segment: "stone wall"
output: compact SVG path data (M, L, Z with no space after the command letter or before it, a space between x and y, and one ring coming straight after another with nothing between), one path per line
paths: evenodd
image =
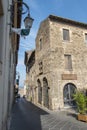
M71 25L68 24L68 25L64 23L50 22L50 38L51 54L51 65L50 63L51 69L55 75L54 77L53 75L54 82L53 86L54 90L54 97L56 97L55 101L54 101L57 107L58 107L58 101L61 108L64 106L63 101L63 89L65 85L65 84L69 83L73 83L76 87L77 89L82 88L80 89L85 88L87 89L87 63L86 65L87 57L87 45L84 40L85 34L87 31L85 28L78 27ZM66 70L65 67L64 58L64 54L68 54L72 56L72 70ZM63 41L63 34L62 30L63 28L65 29L69 29L70 33L70 41ZM62 80L62 74L66 74L66 75L70 74L72 75L76 75L77 78L73 79L69 77L68 78L67 80L65 77L65 81L63 78Z
M87 89L87 45L85 41L85 33L87 33L87 29L79 25L77 26L67 22L68 23L56 21L52 21L48 18L42 22L38 31L36 39L36 43L35 62L35 66L31 68L33 72L35 70L34 76L35 76L34 80L36 88L36 95L37 99L35 103L39 102L38 101L38 87L37 80L39 79L41 83L41 86L43 89L44 85L44 77L47 81L48 85L47 84L48 89L49 103L49 109L56 109L64 108L64 96L63 94L64 86L69 83L74 84L77 89L81 88L82 90L83 88ZM72 61L72 69L70 70L65 69L65 62L64 55L66 54L71 55ZM69 29L70 35L70 41L64 41L63 38L63 34L62 30L64 29ZM42 62L42 72L40 75L39 70L39 63ZM42 88L42 106L44 105L43 90ZM40 37L42 40L42 49L40 49Z

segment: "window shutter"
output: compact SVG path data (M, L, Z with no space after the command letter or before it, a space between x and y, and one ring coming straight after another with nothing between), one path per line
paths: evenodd
M64 55L65 59L65 69L71 70L72 68L72 62L71 55Z

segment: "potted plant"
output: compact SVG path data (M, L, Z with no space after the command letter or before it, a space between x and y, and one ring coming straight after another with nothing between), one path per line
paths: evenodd
M87 123L87 96L81 91L76 91L75 95L74 93L74 98L76 102L77 108L78 114L79 112L78 116L78 120L86 121Z

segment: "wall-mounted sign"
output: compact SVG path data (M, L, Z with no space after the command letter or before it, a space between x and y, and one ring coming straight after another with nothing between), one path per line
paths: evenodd
M62 74L62 80L77 80L77 74Z

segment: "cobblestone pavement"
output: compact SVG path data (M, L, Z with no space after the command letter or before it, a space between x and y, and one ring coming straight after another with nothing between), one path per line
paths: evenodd
M53 112L46 109L42 109L41 107L38 107L27 101L21 98L14 106L12 113L11 119L11 123L10 128L9 130L87 130L87 123L79 121L76 119L76 115L74 113L62 111L57 111Z

